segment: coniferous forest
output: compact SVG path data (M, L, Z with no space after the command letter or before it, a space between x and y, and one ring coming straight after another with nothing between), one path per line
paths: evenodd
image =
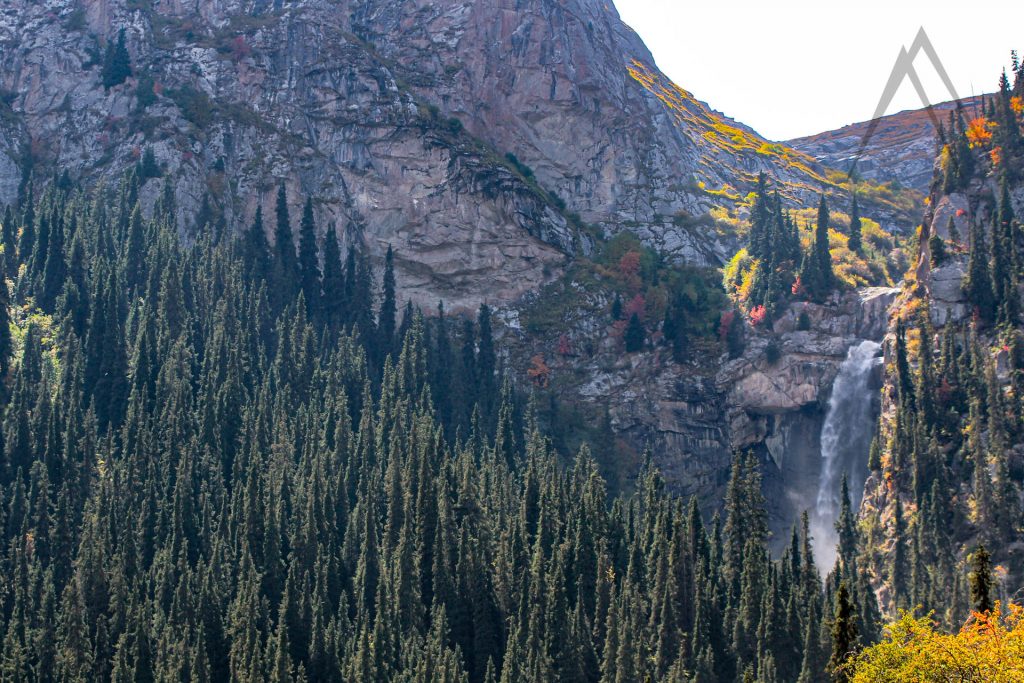
M162 196L150 221L141 217L135 173L116 189L88 193L57 183L3 218L4 270L11 287L3 345L4 388L0 606L3 680L672 681L701 680L821 681L838 644L877 637L880 625L875 598L857 564L853 512L846 501L838 570L823 582L814 563L806 523L779 560L769 558L758 462L741 454L735 458L724 515L703 520L696 502L670 498L655 470L646 470L632 495L612 500L586 447L570 463L560 462L539 426L529 398L514 391L498 370L487 307L475 320L397 311L390 258L379 280L356 250L343 257L328 230L322 269L313 242L312 211L293 221L285 202L235 239L214 223L187 244L170 224L173 206ZM298 252L271 248L262 222L271 220L278 244L291 245L298 225ZM833 634L838 613L850 634Z
M622 287L597 305L618 357L696 374L701 353L721 364L775 366L786 352L781 330L811 336L810 310L834 315L853 289L887 283L895 290L882 327L891 326L879 365L881 403L862 496L841 478L834 566L819 567L806 511L781 542L770 530L765 452L736 448L722 502L680 497L647 452L636 480L607 482L608 460L618 453L607 407L598 440L573 449L548 389L552 368L539 353L517 383L495 312L416 308L399 288L393 249L375 260L360 238L317 223L317 195L295 208L283 183L244 225L233 225L207 197L186 229L166 167L147 146L114 184L90 183L25 167L15 202L0 211L0 681L456 683L864 683L876 681L1019 681L1024 674L1024 613L1016 587L1024 516L1024 335L1021 330L1024 230L1016 212L1024 170L1024 68L1014 55L1013 74L973 117L959 107L936 133L939 156L930 199L962 202L940 234L931 208L910 257L901 238L862 214L852 175L796 209L784 182L751 175L739 232L719 290L717 270L671 263L631 233L605 240L515 156L463 150L501 164L503 182L575 232L572 240L597 242L587 283L619 280ZM104 92L137 86L131 32L121 28L94 59ZM195 92L146 84L151 105L168 92L209 116L238 112ZM962 315L938 311L934 272L960 267L955 291ZM437 108L406 106L447 129L432 145L465 135L459 118L440 119ZM714 232L726 223L679 213L670 222ZM562 371L577 355L566 333L551 364ZM244 63L253 49L237 35L223 62ZM630 78L650 90L656 80L635 61Z

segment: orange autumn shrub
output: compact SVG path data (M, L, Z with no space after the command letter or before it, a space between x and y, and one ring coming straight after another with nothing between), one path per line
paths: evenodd
M966 131L966 135L972 148L990 142L993 136L992 129L994 125L988 121L985 117L978 117L971 120Z
M997 602L995 609L988 613L975 613L956 635L938 631L929 617L916 618L908 612L888 627L883 641L864 650L847 665L851 683L1019 683L1024 680L1024 607L1011 604L1003 617Z
M999 166L1002 162L1003 157L1002 152L1002 146L998 146L990 150L989 154L991 162L993 166Z

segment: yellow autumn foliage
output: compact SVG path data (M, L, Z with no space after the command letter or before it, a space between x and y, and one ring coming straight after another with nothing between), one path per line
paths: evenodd
M864 650L848 665L851 683L1021 683L1024 679L1024 608L1011 604L1003 617L998 602L991 613L975 613L956 635L938 631L929 617L915 618L912 614L904 613L902 618L888 627L883 641Z

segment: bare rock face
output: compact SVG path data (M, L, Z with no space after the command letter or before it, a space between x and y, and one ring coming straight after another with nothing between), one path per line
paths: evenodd
M919 260L916 270L918 282L921 286L915 291L905 293L904 297L911 298L927 295L931 323L937 327L965 322L973 313L973 308L967 299L965 289L969 254L971 222L984 227L987 243L991 246L994 242L991 232L991 223L997 209L992 198L999 196L999 185L994 177L974 180L965 191L945 194L936 190L932 195L932 203L923 220L927 230L922 230L919 245ZM936 233L946 244L946 258L940 263L933 263L929 237ZM1024 208L1024 187L1017 185L1010 188L1009 195L1015 211Z
M772 334L756 333L749 337L743 356L723 364L715 377L724 398L724 412L730 448L759 452L771 466L766 468L765 486L769 501L770 524L779 541L809 503L805 498L807 491L815 491L821 467L820 435L832 386L850 347L864 339L881 341L888 328L889 309L900 292L898 288L873 287L847 293L826 304L794 303L775 322ZM802 330L798 322L802 317L806 322Z
M26 150L26 137L20 119L9 107L4 97L4 93L0 91L0 206L11 205L17 201L22 177L21 163Z
M305 196L313 196L319 229L336 229L345 244L360 243L376 257L393 245L402 295L428 306L444 298L451 308L509 301L558 274L566 258L590 252L594 233L629 229L676 260L717 265L733 250L734 237L694 218L745 193L760 170L777 177L793 197L825 182L809 158L765 140L715 112L659 73L649 52L608 3L593 0L495 0L490 2L407 0L195 0L7 0L0 9L0 124L22 132L39 178L58 168L87 183L113 182L151 148L165 174L149 181L142 197L154 197L170 182L183 232L191 231L205 196L236 230L248 226L258 203L270 213L276 187L283 182L296 215ZM132 61L133 77L106 90L101 79L104 50L123 27ZM24 161L17 145L0 148L0 202L10 203Z
M730 457L721 392L710 378L688 367L676 364L660 353L630 354L613 364L594 363L591 379L578 390L583 401L608 406L612 427L617 437L635 454L648 452L671 487L683 495L696 495L709 510L717 504L729 465Z
M928 288L931 295L930 313L933 325L940 326L960 322L968 318L970 314L970 309L963 288L963 284L966 273L964 264L960 262L953 262L931 270L928 282Z
M0 152L0 204L8 205L13 203L17 200L19 171L17 163L7 149Z
M966 196L961 193L954 193L947 195L942 195L935 206L930 228L937 233L944 240L954 239L960 242L967 240L969 233L969 214L970 208ZM951 219L953 230L949 229Z

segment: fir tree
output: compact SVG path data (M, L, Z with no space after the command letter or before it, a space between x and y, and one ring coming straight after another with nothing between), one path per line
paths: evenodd
M386 355L391 352L395 344L396 320L396 289L394 271L394 253L389 243L385 258L382 289L382 297L377 326L379 354Z
M281 310L300 285L299 271L289 213L286 191L283 182L278 188L275 213L276 217L274 236L274 247L273 278L271 294L273 295L277 310Z
M836 605L831 627L832 647L832 652L828 667L834 682L844 683L850 679L849 671L845 666L849 659L856 651L858 642L857 621L855 611L846 582L841 581L835 600Z
M316 226L314 220L312 202L311 198L307 198L304 208L300 228L299 269L302 291L308 311L314 316L318 315L321 308L321 275L317 252Z
M645 331L637 313L634 312L631 316L623 336L626 352L631 353L639 351L643 349L645 338Z
M322 294L321 311L325 322L331 330L337 331L342 324L347 303L345 297L345 276L337 236L333 226L329 226L324 239L323 259Z
M243 260L246 265L249 277L259 280L266 280L269 274L270 257L262 215L262 207L257 205L252 226L246 232L242 248Z
M982 613L989 612L994 608L994 591L991 566L991 558L990 554L984 545L979 545L971 556L970 589L971 604L974 611Z
M132 73L130 56L126 47L125 29L121 28L118 33L116 41L108 42L103 60L102 81L104 88L109 89L123 83Z
M10 369L11 359L13 349L10 328L10 296L6 278L3 274L6 270L6 261L5 254L0 253L0 382L6 378ZM0 392L0 397L5 397L7 392Z
M481 403L485 411L485 416L490 416L492 409L492 403L496 387L497 360L492 333L490 307L486 304L482 304L479 310L477 318L477 349L475 365L475 376L479 384Z
M893 547L890 556L888 578L894 595L893 603L898 606L906 606L909 590L909 572L907 552L906 526L903 517L903 510L902 503L897 496L895 503L893 518L893 529L892 533Z

